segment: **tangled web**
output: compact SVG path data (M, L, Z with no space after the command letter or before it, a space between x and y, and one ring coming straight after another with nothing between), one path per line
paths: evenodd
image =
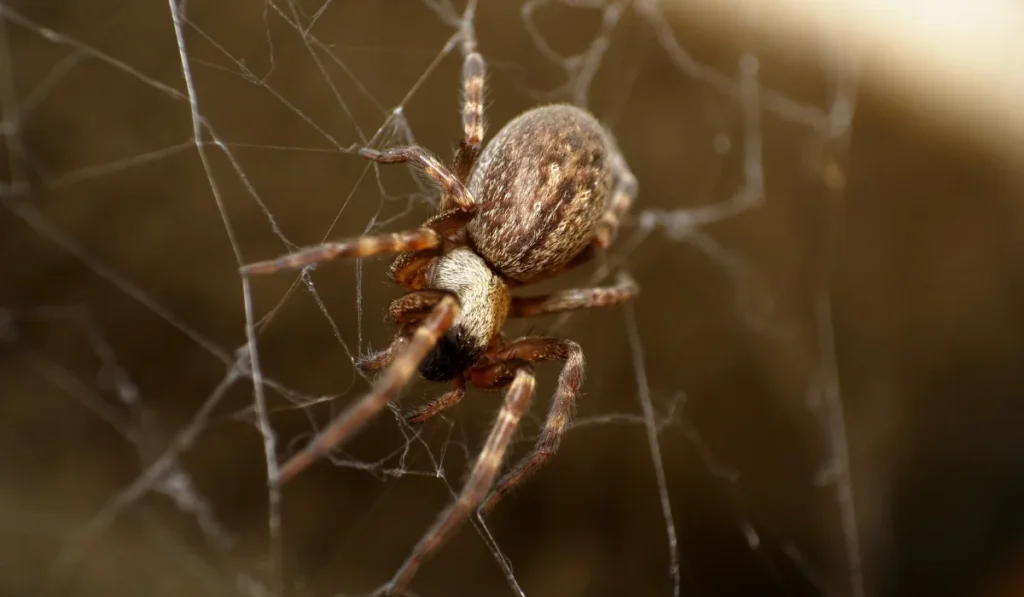
M327 239L405 228L422 220L436 199L429 187L403 168L374 168L354 153L361 147L419 143L442 154L458 137L458 71L464 47L475 43L488 62L487 116L492 133L517 112L540 102L569 101L589 108L614 132L641 185L640 196L614 248L591 269L550 283L552 288L600 283L627 269L643 288L640 301L623 309L580 313L509 330L570 336L583 344L590 366L578 415L558 456L491 519L476 519L427 566L412 586L418 594L728 594L730 587L771 587L784 594L863 594L859 537L835 354L829 285L832 245L844 184L843 160L854 114L855 80L839 49L822 42L821 62L811 76L773 63L752 33L726 45L671 16L656 0L532 0L516 3L390 2L93 2L76 6L24 5L0 1L0 96L6 172L1 189L6 277L0 321L14 486L5 488L0 525L26 542L14 592L250 595L366 593L383 583L461 482L499 403L484 393L420 430L402 424L400 404L322 465L283 489L273 484L278 464L369 385L350 360L388 341L391 331L380 316L393 295L378 259L334 264L298 275L243 280L237 267ZM536 404L512 455L531 446L543 406ZM403 406L430 398L436 389L418 382L404 392ZM553 371L541 371L537 403L550 394Z

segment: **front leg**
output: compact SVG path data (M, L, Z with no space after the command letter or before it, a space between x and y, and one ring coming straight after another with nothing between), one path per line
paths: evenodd
M275 259L245 265L239 270L243 275L260 274L267 274L290 269L300 269L342 257L367 257L384 253L416 252L439 247L442 241L441 234L430 228L423 227L416 229L402 232L363 236L337 242L328 242L318 245L302 248L295 252Z
M270 481L284 484L315 461L352 437L391 402L396 399L416 371L418 366L453 322L460 310L458 300L452 296L447 296L439 303L415 330L404 347L396 354L388 367L374 383L370 391L338 415L308 444L299 452L290 457L278 470L278 478Z
M355 358L353 362L358 369L365 373L370 373L379 371L387 367L404 348L408 344L409 338L404 328L394 339L390 345L385 349L368 355Z
M483 105L485 76L485 64L481 55L476 52L471 52L464 57L462 76L463 88L463 117L464 137L456 154L454 162L454 170L459 179L466 183L473 166L480 153L484 132L484 109Z
M388 366L407 344L410 337L424 318L429 315L436 306L447 294L437 290L427 289L408 293L394 300L389 307L389 316L392 321L402 326L400 330L390 345L385 349L372 354L354 359L354 364L362 371L367 373L381 370Z
M420 172L430 179L443 193L441 204L441 211L447 211L451 209L459 209L465 211L471 211L475 207L473 199L465 185L434 156L425 149L418 146L401 146L383 150L377 150L369 148L359 149L359 155L379 163L391 164L396 163L410 163Z

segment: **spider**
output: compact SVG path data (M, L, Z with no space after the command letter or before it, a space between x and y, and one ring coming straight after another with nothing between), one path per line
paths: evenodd
M350 438L393 401L417 370L426 380L451 383L451 391L406 415L408 423L424 423L463 399L467 383L484 389L508 388L500 413L458 497L437 518L382 592L401 593L423 562L457 531L475 509L485 515L509 492L539 469L557 451L571 417L584 374L584 357L581 347L570 339L534 336L507 341L500 332L506 319L617 305L636 297L639 287L624 273L613 286L569 290L536 296L512 296L511 289L561 274L588 260L610 244L639 187L610 135L587 110L558 103L532 108L508 122L481 151L484 133L483 99L485 64L479 52L470 52L464 57L462 75L464 137L449 169L420 145L360 150L361 155L378 163L409 163L440 189L439 212L415 230L362 237L304 248L277 259L243 266L243 276L311 266L331 259L398 253L390 269L390 278L408 292L390 304L390 318L401 327L389 348L355 361L366 372L381 372L370 391L340 414L303 449L280 467L278 483L283 483ZM535 379L531 363L553 360L564 362L550 409L534 449L494 484L511 438L534 393Z

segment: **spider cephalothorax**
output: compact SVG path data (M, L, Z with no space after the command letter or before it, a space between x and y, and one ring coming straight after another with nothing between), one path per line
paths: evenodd
M433 381L448 381L461 374L478 359L500 332L508 314L511 297L508 285L498 274L494 272L483 258L468 247L461 247L441 256L434 262L428 280L431 288L450 292L458 298L461 309L450 327L438 341L420 365L420 372L427 379Z
M439 211L418 229L313 246L271 261L244 266L244 275L308 266L334 258L398 253L390 271L392 280L409 291L391 303L390 315L401 330L388 348L358 361L360 369L382 372L370 392L336 417L329 426L281 467L278 482L284 482L353 435L395 398L417 370L427 380L451 382L452 390L408 414L408 422L422 423L462 400L467 383L486 389L508 387L503 408L457 500L440 515L387 586L389 593L403 590L423 562L478 508L487 512L509 491L535 472L557 449L568 424L584 374L583 350L572 340L537 336L506 341L500 334L506 319L620 304L636 296L637 286L624 274L614 286L571 290L530 297L513 296L510 289L557 275L584 262L609 245L638 188L611 136L588 111L569 105L548 105L530 109L508 123L481 152L484 129L482 107L484 63L478 52L468 52L463 64L463 139L450 170L421 146L404 146L385 150L363 149L360 154L379 163L410 163L435 183L441 193ZM559 360L565 363L551 407L534 450L495 483L513 432L534 394L533 362Z

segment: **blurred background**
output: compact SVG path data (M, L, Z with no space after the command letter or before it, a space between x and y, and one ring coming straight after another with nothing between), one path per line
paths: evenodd
M461 134L458 32L472 29L488 65L487 108L490 135L521 110L542 102L568 101L587 106L612 130L640 183L641 193L615 247L598 262L533 291L608 283L624 269L643 287L634 306L510 323L509 334L548 333L576 339L587 353L588 373L576 419L556 457L487 519L488 535L468 525L424 567L410 588L417 595L513 595L501 559L526 595L1024 595L1024 455L1022 275L1023 126L1011 92L1021 88L1012 48L991 49L1002 39L1024 39L1020 10L981 4L948 22L975 38L948 37L926 10L904 36L899 14L853 10L824 19L812 5L592 0L481 2L474 12L437 0L230 3L26 2L0 2L0 155L0 593L11 595L345 595L369 593L388 579L460 485L501 401L500 394L478 391L415 435L387 412L331 461L318 464L283 489L279 530L268 526L267 462L253 407L240 265L323 240L415 226L430 213L435 196L403 167L372 169L352 149L416 141L447 159ZM384 347L395 331L383 318L397 290L386 281L386 258L323 265L303 281L289 273L252 279L250 288L271 423L282 460L368 387L350 357ZM540 366L537 396L511 457L528 452L559 373L555 364ZM403 393L403 408L431 399L444 388L418 380Z

